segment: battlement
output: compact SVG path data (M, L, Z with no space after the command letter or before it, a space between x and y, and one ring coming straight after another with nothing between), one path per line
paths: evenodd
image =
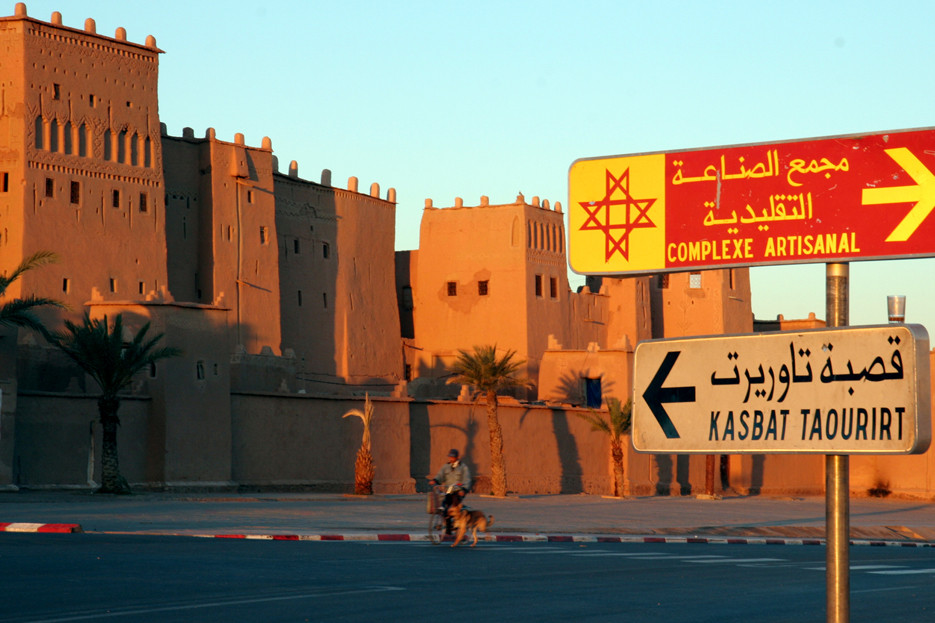
M156 46L156 38L152 35L148 35L145 40L145 44L139 44L128 41L126 28L121 27L117 28L113 37L108 37L97 33L95 20L91 18L85 19L83 30L66 26L63 22L62 13L57 11L52 13L49 22L44 22L29 17L26 4L19 1L15 6L13 17L0 18L0 20L29 20L37 23L50 25L78 33L82 33L109 40L148 49L158 53L163 52Z
M273 151L271 139L267 136L263 137L260 148L246 145L244 136L241 132L235 134L232 142L218 139L214 128L208 127L203 138L196 137L193 128L187 127L183 128L181 137L170 137L165 123L160 123L161 136L171 138L178 138L182 140L194 142L213 141L241 147L269 152ZM328 169L323 169L320 178L320 183L300 178L298 172L299 166L297 160L291 160L287 172L287 176L298 181L308 181L332 188L337 188L332 185L332 172ZM352 176L348 178L346 190L355 193L360 193L358 177ZM380 184L375 182L370 185L369 196L380 199ZM396 203L396 188L390 187L387 191L385 200L391 203ZM272 167L273 173L281 174L279 167L279 157L272 155Z
M556 201L553 208L547 198L542 200L537 196L533 196L528 204L523 194L519 193L513 203L509 204L497 204L498 206L517 205L525 205L531 207L562 213L562 202ZM496 206L491 206L488 195L481 195L478 206L468 206L469 208L474 207L498 207ZM464 201L462 197L456 197L454 205L450 209L460 209L464 208ZM432 198L425 198L424 209L436 209Z

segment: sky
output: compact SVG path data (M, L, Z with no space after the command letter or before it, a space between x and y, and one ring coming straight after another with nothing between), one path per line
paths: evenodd
M153 34L160 49L160 117L172 136L191 126L199 137L211 126L222 141L242 132L248 145L259 146L268 135L283 172L294 159L301 178L319 181L322 169L331 169L336 187L355 175L365 190L374 182L397 190L397 249L417 249L422 208L427 197L438 207L454 206L456 196L475 206L485 194L492 204L512 203L518 194L561 202L567 214L569 167L576 159L886 131L935 126L935 83L929 75L935 51L930 32L935 6L930 0L887 2L799 0L772 2L584 0L443 1L193 0L33 0L26 3L29 16L48 22L53 11L61 11L64 25L83 29L85 18L94 17L98 33L112 36L117 27L125 27L129 41L140 43ZM849 324L885 324L887 294L906 295L906 321L935 327L935 293L930 282L935 259L851 262ZM825 317L825 264L751 268L752 308L757 319ZM572 289L584 283L584 276L570 274ZM6 15L13 15L15 3L7 0Z

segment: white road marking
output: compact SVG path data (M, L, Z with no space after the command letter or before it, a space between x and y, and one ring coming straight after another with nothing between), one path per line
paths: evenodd
M201 609L251 604L276 602L348 595L367 594L407 590L403 587L389 586L374 586L357 589L336 590L328 592L306 593L276 596L217 600L203 603L170 605L146 608L138 608L118 610L109 609L105 611L92 613L67 615L34 621L33 623L64 623L72 621L97 620L164 612L178 612Z

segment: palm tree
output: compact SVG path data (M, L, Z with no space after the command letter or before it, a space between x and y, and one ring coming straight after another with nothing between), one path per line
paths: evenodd
M513 361L515 351L507 351L502 357L498 357L496 345L475 346L473 352L459 350L459 356L453 367L454 376L447 381L475 386L478 396L486 395L491 467L491 486L493 495L502 497L507 494L507 482L503 450L502 432L498 417L498 404L497 391L504 389L529 385L527 380L516 375L526 361Z
M355 494L362 495L371 495L373 491L374 467L371 451L371 423L374 409L368 393L365 393L365 406L363 412L358 409L353 409L345 413L342 417L357 416L363 421L363 430L361 446L358 451L355 463Z
M0 304L0 326L12 326L29 328L37 331L46 336L50 334L34 311L38 308L48 306L63 308L66 306L61 302L50 298L31 296L19 298ZM57 255L47 251L40 251L26 258L8 275L0 275L0 297L4 296L7 288L26 272L35 268L58 261Z
M610 436L611 442L611 455L614 468L614 496L623 497L625 493L622 436L629 432L631 425L632 402L629 398L623 406L618 398L608 397L606 401L608 412L608 420L592 410L588 414L578 413L577 415L591 424L592 430L604 432Z
M102 393L98 400L99 415L103 433L102 442L102 485L99 491L103 493L130 493L129 485L120 474L117 450L117 436L119 399L118 393L128 387L135 375L159 360L180 355L180 349L169 347L156 348L156 343L163 337L161 333L149 339L146 335L151 323L146 323L129 342L125 342L121 313L117 315L111 325L106 315L101 319L92 319L86 311L81 325L65 320L66 330L52 335L52 342L97 382Z

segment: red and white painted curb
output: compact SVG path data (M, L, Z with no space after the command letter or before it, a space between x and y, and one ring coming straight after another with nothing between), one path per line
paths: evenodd
M526 542L571 543L632 543L675 544L719 544L784 545L825 545L825 539L808 538L736 537L654 536L617 536L571 535L515 534L479 535L479 541L504 543ZM347 534L200 534L188 535L193 537L257 540L317 541L423 542L430 542L428 534L416 534L351 533ZM851 539L850 544L856 546L931 547L935 547L935 543L918 541ZM451 541L450 535L444 540Z
M50 523L0 523L0 532L35 533L71 533L82 532L82 527L78 524Z

